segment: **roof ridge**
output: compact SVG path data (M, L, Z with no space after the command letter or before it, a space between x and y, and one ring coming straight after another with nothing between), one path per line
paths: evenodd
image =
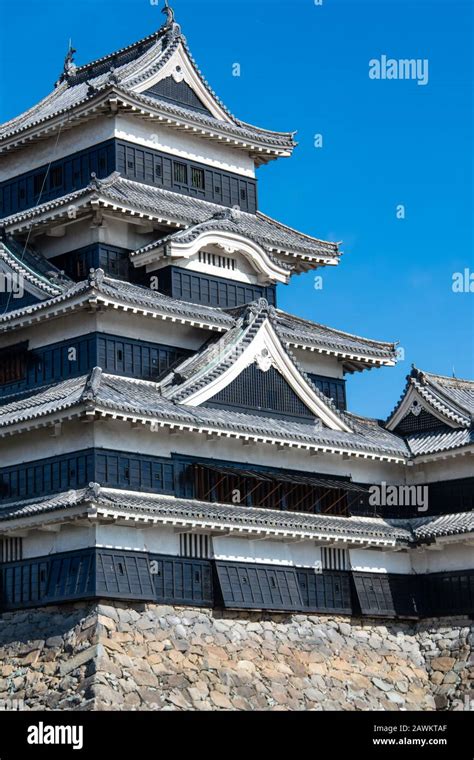
M416 370L422 375L420 376L425 377L435 382L437 384L440 380L442 384L454 385L458 384L465 385L474 389L474 380L446 376L439 374L429 372L422 370Z

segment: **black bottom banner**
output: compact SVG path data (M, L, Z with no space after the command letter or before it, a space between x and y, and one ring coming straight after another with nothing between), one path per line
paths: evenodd
M244 713L216 712L157 712L153 713L115 712L48 712L10 711L0 712L0 760L14 760L25 757L96 757L98 753L107 758L129 758L131 753L152 753L156 757L163 752L192 753L230 752L255 755L260 749L268 757L269 751L281 752L288 748L294 756L304 746L304 753L320 754L323 747L326 754L337 757L342 752L363 754L372 757L449 758L453 760L471 760L474 756L474 712L466 711L448 713L406 712L391 713L347 712L254 712Z

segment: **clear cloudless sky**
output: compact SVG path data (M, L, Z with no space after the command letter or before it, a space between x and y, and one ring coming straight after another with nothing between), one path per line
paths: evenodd
M324 0L320 6L311 0L173 0L172 4L199 67L222 100L241 119L269 129L297 131L298 146L292 159L280 159L258 170L260 209L299 230L321 238L342 242L343 257L340 265L293 278L290 287L279 287L279 306L300 316L367 337L400 342L406 358L394 369L372 370L348 379L349 406L359 413L384 418L399 399L411 364L442 374L474 378L474 293L453 293L453 272L473 271L473 3L459 0ZM163 23L160 8L146 0L0 0L0 122L27 109L48 93L61 71L69 37L77 49L76 62L80 65L146 36ZM370 80L368 60L381 57L429 59L429 82L421 87L416 81ZM323 290L315 290L315 274L323 274ZM323 135L323 148L314 147L314 135ZM405 219L397 219L397 205L405 206ZM241 65L241 77L232 76L235 62Z

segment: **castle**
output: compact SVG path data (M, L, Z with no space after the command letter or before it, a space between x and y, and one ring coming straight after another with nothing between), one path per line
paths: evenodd
M214 94L196 64L168 5L165 24L150 36L91 63L77 67L71 49L54 90L37 105L0 127L0 271L4 285L0 300L0 609L2 613L96 599L218 609L410 619L474 614L474 429L474 383L412 369L400 401L387 421L367 419L346 409L346 377L374 368L395 366L397 345L357 336L283 312L277 306L277 285L289 284L293 275L340 263L339 246L299 232L259 210L256 174L258 167L294 152L294 134L269 131L238 120Z

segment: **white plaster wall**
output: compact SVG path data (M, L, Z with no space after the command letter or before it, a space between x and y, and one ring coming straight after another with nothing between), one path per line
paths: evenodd
M336 357L320 354L306 350L297 349L291 346L292 352L306 372L330 377L340 379L344 379L343 367L341 363Z
M254 163L250 156L243 151L229 148L211 141L195 137L188 134L128 115L120 114L116 117L115 130L115 136L119 139L125 140L174 155L248 177L255 177Z
M230 537L213 537L214 555L216 559L229 561L250 562L265 564L286 565L304 567L313 567L321 561L321 550L311 542L289 543L267 540L257 541L244 538L236 538Z
M402 552L382 551L366 549L350 549L350 559L352 570L362 572L407 574L412 572L410 557L407 552Z
M2 157L0 176L0 182L48 163L109 139L114 136L114 120L106 117L98 117L78 127L62 132L56 148L57 136L37 142L31 146L25 147L15 153Z
M38 324L32 327L26 327L12 333L8 333L0 337L0 349L20 342L29 341L29 349L35 349L84 335L97 330L96 315L84 312L65 315Z
M0 438L0 467L6 467L18 464L61 455L66 453L94 447L93 425L79 422L70 422L63 426L63 433L57 437L50 436L47 429L29 431L6 438Z
M474 543L468 546L466 542L461 540L452 543L448 542L439 543L440 549L429 549L415 550L411 552L411 559L413 571L418 574L451 571L474 569Z
M34 238L35 245L47 259L99 242L131 250L139 248L155 240L162 235L163 231L158 232L159 226L151 223L146 226L138 220L123 217L118 218L106 213L103 214L101 226L92 225L92 212L87 217L73 222L64 221L64 234L57 236L41 233ZM168 232L173 228L165 227Z
M54 533L43 531L37 531L29 533L23 540L23 558L26 559L64 552L73 551L94 546L96 541L94 526L75 527L71 526L62 526L60 532Z
M210 442L204 434L182 432L171 436L165 429L154 433L144 426L134 431L128 423L102 421L95 424L95 435L96 445L109 448L119 448L128 451L161 456L174 452L212 459L227 460L241 463L260 464L268 466L344 476L352 476L355 481L365 483L384 480L388 483L396 483L400 481L402 466L370 461L360 459L344 460L342 456L322 454L315 457L304 451L289 450L278 451L274 445L260 443L246 447L240 440L224 439Z
M135 339L175 346L191 350L197 350L210 336L209 331L173 322L169 320L155 319L118 311L109 310L97 315L97 328L99 332L107 333Z
M169 345L196 351L210 337L210 331L164 320L111 310L102 313L92 314L85 311L59 316L42 323L0 336L0 349L28 340L30 349L35 349L84 335L95 331L127 338Z
M431 483L449 480L474 477L474 456L470 455L463 456L460 454L459 456L418 465L407 469L407 483Z
M101 236L99 233L99 228L91 224L92 218L91 214L88 218L71 221L67 220L65 224L61 227L63 231L60 236L56 235L46 234L39 230L39 234L33 235L32 241L37 249L48 259L50 259L60 255L86 246L93 243L99 242Z
M138 528L132 526L116 525L106 525L102 524L97 526L96 539L98 548L113 548L123 550L156 553L176 556L179 552L179 535L170 528L165 526Z

